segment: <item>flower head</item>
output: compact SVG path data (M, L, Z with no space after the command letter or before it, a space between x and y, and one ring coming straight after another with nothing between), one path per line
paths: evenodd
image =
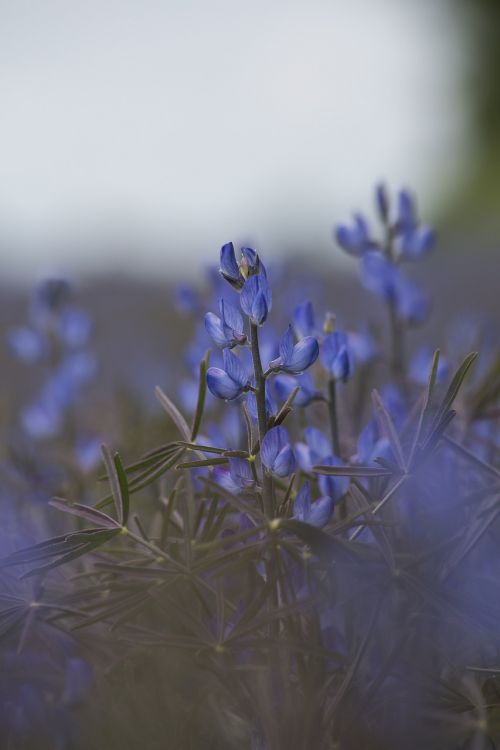
M276 359L270 362L269 366L271 370L282 371L292 374L300 374L314 363L318 356L319 352L319 348L317 340L311 336L307 336L301 339L295 344L291 325L289 325L287 330L281 340L279 347L280 356Z
M258 274L251 276L245 281L241 291L240 302L243 312L250 318L251 322L257 325L262 325L266 320L272 305L272 295L263 267Z
M243 330L243 319L239 310L228 303L221 298L219 302L220 317L210 312L205 315L205 326L208 333L216 345L222 348L231 348L245 343L247 338Z
M241 395L244 391L248 390L250 384L248 375L240 360L228 349L224 349L223 356L224 369L216 367L210 367L207 372L207 385L211 393L217 397L226 400L232 400Z
M371 239L368 225L365 219L360 213L354 215L352 225L339 224L335 229L335 237L338 243L344 251L357 257L361 256L368 250L374 246L374 242Z
M334 508L334 502L332 498L327 496L321 497L312 503L310 486L309 482L305 482L298 493L295 499L293 509L293 518L310 524L320 528L326 525L330 520L332 516Z
M273 428L267 432L262 442L260 451L261 459L265 467L280 477L284 477L290 474L295 468L295 457L291 446L288 431L283 427L279 426Z
M334 331L325 337L320 354L320 358L322 363L325 368L334 379L346 382L353 374L355 363L346 333L342 331Z

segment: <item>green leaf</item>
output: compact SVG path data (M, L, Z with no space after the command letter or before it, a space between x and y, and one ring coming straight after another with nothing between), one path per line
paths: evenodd
M115 452L113 459L116 472L118 479L122 512L122 517L121 522L124 527L127 524L129 513L130 504L128 480L121 461L119 454Z
M477 352L471 352L464 360L455 374L442 402L435 416L432 429L440 423L444 416L450 409L470 368L478 356Z
M115 528L119 525L116 520L94 508L74 503L73 504L61 498L55 497L48 501L50 505L64 512L84 519L100 527Z
M312 471L318 474L336 476L369 477L390 476L394 473L389 469L381 467L369 467L357 465L347 466L338 466L318 465L312 467Z
M110 451L106 445L102 445L101 449L105 465L111 491L111 495L114 503L117 518L120 525L123 525L123 520L124 512L119 479L113 458Z
M228 463L228 459L224 457L225 458L216 458L199 460L191 461L179 464L175 468L180 470L182 469L186 469L202 467L208 467Z
M191 441L191 432L185 419L183 416L174 404L166 395L158 385L155 389L155 394L164 409L177 427L183 439L187 441Z
M206 384L206 373L208 368L210 353L208 350L200 364L199 377L199 387L197 403L195 414L191 431L191 441L195 440L198 434L202 419L204 410L207 385Z
M406 463L400 441L392 419L385 406L378 392L375 390L372 391L372 398L377 417L383 432L388 439L399 467L404 471Z

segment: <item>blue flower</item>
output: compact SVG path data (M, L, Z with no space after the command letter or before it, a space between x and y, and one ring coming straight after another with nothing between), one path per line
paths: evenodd
M228 281L235 289L241 289L244 283L245 279L240 270L235 254L234 246L232 242L222 245L220 252L220 273L226 281Z
M8 344L16 356L21 360L28 363L33 363L40 359L44 351L44 341L41 335L36 331L27 327L17 327L8 332L7 337Z
M300 374L314 363L318 356L319 352L318 342L314 337L308 336L299 340L295 345L291 324L287 330L281 340L279 347L280 356L276 359L270 362L269 369L276 371L282 371L292 374Z
M83 346L87 343L92 331L92 322L90 318L84 311L74 308L68 308L62 312L59 321L59 334L61 342L69 348L78 348Z
M348 492L350 481L349 477L325 475L319 475L318 480L318 484L322 495L329 496L336 502ZM331 455L321 459L321 465L340 467L344 465L342 461L333 455Z
M380 436L378 425L375 419L371 419L363 429L360 434L357 443L357 451L356 460L361 464L366 466L375 465L375 459L382 457L388 459L393 459L393 456L389 441L386 437Z
M270 288L264 271L262 269L261 272L248 278L243 285L240 298L241 307L254 324L260 325L264 323L272 306L272 297Z
M243 491L251 490L255 484L255 479L248 461L240 458L229 458L228 469L224 466L218 466L213 469L212 476L212 480L233 494L237 494Z
M195 315L199 312L201 305L198 291L191 285L185 284L181 284L176 287L174 297L174 302L177 310L188 315Z
M353 375L354 369L354 359L348 343L348 339L346 333L342 331L334 331L325 337L320 354L320 358L323 365L327 370L333 379L345 382Z
M399 317L409 322L418 323L423 321L427 315L429 306L427 298L418 285L405 277L397 266L378 252L370 252L364 255L361 268L362 274L362 281L365 287L374 293L385 302L394 306Z
M416 206L413 196L407 190L401 190L398 195L398 211L396 223L396 227L399 237L399 253L401 257L411 260L415 260L420 258L431 250L435 242L435 232L429 227L421 227L418 220Z
M295 446L295 451L300 468L305 472L309 473L315 464L323 463L323 459L331 454L331 445L329 439L318 429L314 427L307 427L304 431L305 442L298 442Z
M293 314L293 327L296 334L299 339L316 334L315 317L313 307L311 302L304 302L296 307Z
M226 400L231 400L236 398L249 388L250 385L248 375L240 360L228 349L224 349L223 356L224 369L214 367L210 367L207 372L207 385L211 393L217 397Z
M207 332L211 337L216 345L222 348L228 347L231 348L245 343L247 338L243 330L243 319L238 309L226 302L221 298L219 302L220 317L210 312L205 315L205 325Z
M375 341L372 335L368 329L363 328L358 331L352 331L347 333L348 346L354 357L356 363L368 364L378 357L378 349Z
M295 457L291 446L288 431L283 427L279 426L273 428L267 432L262 442L260 452L261 460L265 467L280 477L284 477L290 474L295 468Z
M266 381L265 386L265 400L266 416L269 418L276 413L276 405L274 400L271 395L269 381ZM254 421L258 421L258 412L256 399L254 393L249 393L246 402L248 412Z
M274 382L276 392L280 400L286 401L298 386L299 390L295 398L293 404L300 407L306 407L318 396L312 379L309 373L305 373L296 377L290 375L282 374L277 375Z
M335 229L335 237L339 245L348 253L357 257L361 256L368 250L374 246L374 242L371 240L368 225L364 217L359 213L354 215L354 222L352 226L340 224Z
M305 482L298 493L295 499L293 509L293 518L310 524L320 528L328 524L332 516L334 508L334 502L331 497L325 496L318 499L312 504L311 499L310 482Z

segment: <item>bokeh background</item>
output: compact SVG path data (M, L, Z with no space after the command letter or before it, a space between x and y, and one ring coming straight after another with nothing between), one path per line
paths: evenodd
M421 214L439 229L440 249L422 271L443 315L460 300L461 308L498 319L497 285L500 212L500 7L496 0L315 0L255 0L251 4L230 0L49 0L43 1L0 2L0 259L0 358L8 380L26 377L12 367L5 345L5 330L23 319L31 285L49 273L70 274L78 283L80 299L96 320L97 344L108 373L126 372L135 385L148 393L174 356L178 333L172 305L173 285L181 279L201 280L205 266L216 261L220 245L229 240L258 247L267 261L284 259L331 275L333 305L350 307L353 265L332 243L332 226L356 208L370 206L372 184L381 178L394 188L409 186L418 194Z

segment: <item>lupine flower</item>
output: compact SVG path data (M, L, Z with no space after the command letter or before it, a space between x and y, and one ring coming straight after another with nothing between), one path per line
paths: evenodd
M62 343L69 348L73 349L82 347L88 342L92 329L92 322L89 316L83 311L76 308L70 308L62 311L59 321L59 333Z
M267 432L262 442L260 452L261 460L265 467L280 477L284 477L290 474L295 468L295 457L291 446L288 431L283 427L279 426L273 428Z
M296 334L299 339L314 335L317 333L316 328L314 310L311 302L304 302L296 307L293 313L293 327Z
M174 297L174 302L177 310L187 315L197 315L201 307L200 296L197 290L192 285L186 284L181 284L176 287Z
M376 465L375 459L380 458L392 459L393 457L389 442L387 438L380 435L378 425L375 419L371 419L362 430L357 441L357 452L355 459L361 464L367 466Z
M288 399L296 388L299 387L299 391L295 397L293 404L300 407L306 407L319 395L314 386L312 378L309 373L305 373L295 377L290 375L282 374L277 375L274 381L275 390L280 400L284 402Z
M310 524L320 528L328 524L332 516L334 508L334 502L331 497L325 496L318 499L312 503L311 500L310 482L305 482L298 493L295 499L293 509L293 518Z
M228 303L221 298L219 302L220 317L210 312L205 315L205 326L208 333L211 337L216 345L222 348L228 347L231 348L245 343L247 338L243 330L243 319L239 310Z
M230 283L233 288L239 290L243 287L245 280L254 275L261 273L265 276L265 269L259 258L258 253L253 249L245 246L241 250L242 256L239 265L236 257L233 243L231 242L222 246L220 253L220 273L226 281Z
M399 252L400 256L406 259L413 260L418 259L430 251L434 245L435 239L434 231L429 227L421 227L418 221L416 207L413 196L407 190L401 190L398 195L398 213L396 223L399 236Z
M326 336L323 342L320 354L320 360L325 368L334 379L345 382L353 375L354 369L354 359L348 343L348 339L346 333L342 331L334 331Z
M358 213L353 216L353 225L349 225L339 224L335 229L335 237L339 245L348 253L357 257L361 257L367 250L374 247L374 243L371 239L368 225L365 219L361 214Z
M416 283L406 278L398 267L378 252L369 252L363 257L361 266L362 280L365 287L374 293L385 302L394 306L399 317L410 322L418 323L424 320L428 312L428 300Z
M368 364L377 358L379 353L376 343L370 331L366 328L362 328L357 331L350 331L347 333L348 347L352 353L356 363L364 364Z
M305 442L299 442L295 444L295 451L300 468L305 472L310 473L314 465L323 463L323 459L331 454L331 445L329 440L322 431L314 427L307 427L304 431Z
M213 469L212 476L212 480L226 489L233 494L237 494L243 491L247 491L253 488L255 484L255 480L248 460L237 458L228 458L228 466L217 466Z
M42 337L38 332L26 327L18 327L7 333L7 340L10 348L17 357L24 362L31 363L38 361L41 357L44 351L44 342Z
M432 365L433 357L433 351L431 347L423 346L415 353L410 363L409 370L409 377L416 383L420 385L426 385L428 381ZM442 382L448 377L449 371L449 365L446 359L441 355L439 359L436 376L437 382Z
M229 349L224 349L223 356L224 369L214 367L210 367L207 372L207 385L212 394L217 397L226 400L231 400L236 398L249 389L250 384L248 374L239 359Z
M349 488L350 481L349 477L322 475L318 475L318 484L322 495L330 497L335 502L336 502L345 495ZM321 459L321 465L332 466L342 466L343 462L334 455L331 455Z
M222 245L220 252L220 273L226 281L227 281L236 289L241 289L245 281L245 279L240 270L235 254L234 246L232 242Z
M245 281L241 292L240 301L242 309L255 325L261 325L265 322L272 305L272 297L270 288L263 269L259 274L251 276Z
M279 347L280 356L269 363L269 369L276 371L282 371L292 374L300 374L314 363L318 356L319 352L318 342L314 337L308 336L299 340L295 345L291 324L281 339Z
M272 396L269 381L266 381L265 388L265 400L266 414L269 419L272 416L276 413L276 404ZM258 413L256 399L254 393L250 392L247 397L246 404L249 413L254 421L258 421Z

